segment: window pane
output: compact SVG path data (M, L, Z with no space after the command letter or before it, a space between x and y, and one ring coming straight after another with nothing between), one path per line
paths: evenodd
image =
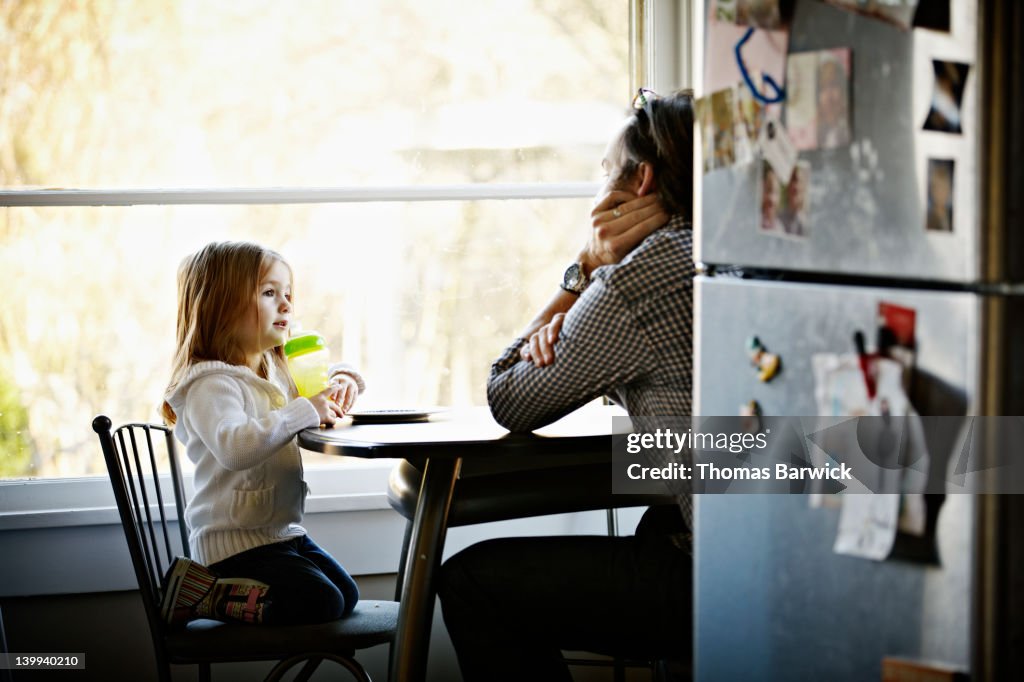
M108 208L9 208L0 210L0 269L21 294L10 294L0 308L0 477L84 475L103 472L102 458L89 424L94 415L105 412L115 421L159 421L156 409L168 380L174 341L176 270L182 258L213 239L255 240L282 253L294 270L295 320L324 334L334 357L356 364L367 378L368 389L359 404L364 407L486 404L485 383L490 364L556 290L562 271L589 234L590 200L586 199L248 206L188 206Z
M0 103L0 187L210 187L557 181L592 180L595 160L628 101L628 2L624 0L391 0L371 3L364 0L212 0L161 2L0 2L0 56L4 65Z

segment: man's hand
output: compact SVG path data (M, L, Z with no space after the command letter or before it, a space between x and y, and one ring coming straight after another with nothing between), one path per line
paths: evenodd
M593 232L587 246L581 252L579 258L588 276L599 266L619 262L649 235L668 221L668 215L663 209L655 194L638 197L629 191L613 190L601 197L591 213ZM523 331L522 336L528 339L520 350L520 357L540 367L551 365L555 360L554 346L558 340L565 314L580 297L575 294L559 290L553 299Z
M629 191L613 190L600 198L591 213L593 230L590 240L579 256L588 276L598 267L619 262L654 231L667 223L669 217L662 207L655 193L639 197Z
M558 340L561 327L565 317L565 313L557 313L552 318L550 322L544 325L531 335L520 351L521 358L526 361L531 361L538 367L543 367L551 364L555 361L554 346Z

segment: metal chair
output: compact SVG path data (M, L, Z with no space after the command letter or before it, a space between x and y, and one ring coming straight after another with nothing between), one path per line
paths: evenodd
M551 464L538 476L535 464L527 469L518 469L514 461L504 470L501 464L486 463L475 472L467 461L457 482L446 525L451 527L534 516L606 509L609 535L617 535L616 508L661 505L676 505L677 501L670 495L644 494L611 494L608 464ZM406 569L406 557L412 534L415 511L421 485L422 471L413 463L403 459L393 467L389 476L388 504L407 520L396 584L396 600L400 597ZM646 668L651 670L653 680L666 678L659 661L641 660L565 657L565 662L572 666L590 666L613 667L615 682L625 681L625 668Z
M0 654L6 655L9 653L7 643L6 636L3 623L2 610L0 610ZM4 669L0 670L0 682L11 682L12 678L13 677L9 666L5 666Z
M355 651L394 641L398 612L397 602L361 600L352 614L343 619L322 624L295 626L254 626L205 620L192 621L182 630L170 630L160 616L161 579L175 556L190 556L184 520L185 497L172 431L161 425L136 423L126 424L112 431L111 419L100 414L91 425L99 437L149 625L160 681L171 682L170 664L199 665L199 680L209 681L212 663L247 661L279 661L264 679L275 682L300 663L305 664L294 679L306 681L323 660L332 661L348 670L358 680L369 682L370 677L354 657ZM158 451L168 459L170 476L157 475ZM175 534L170 514L172 497L179 531Z

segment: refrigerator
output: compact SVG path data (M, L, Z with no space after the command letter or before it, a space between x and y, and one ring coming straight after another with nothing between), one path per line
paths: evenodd
M804 138L797 158L811 174L801 234L782 233L765 220L763 152L707 168L697 182L695 314L695 415L732 416L754 400L766 417L818 415L812 359L818 353L854 353L854 333L862 330L871 351L881 302L915 311L914 369L908 396L920 415L1021 414L1022 370L1014 349L1023 348L1019 235L1021 174L1012 160L1021 150L1021 6L1015 2L950 0L947 30L908 28L831 2L796 0L786 29L786 57L848 49L848 140L839 144ZM1016 537L1022 527L1019 497L952 494L929 499L930 558L873 560L834 552L840 508L811 506L806 495L764 494L696 495L694 546L694 680L881 680L884 657L939 662L978 679L1004 679L1020 674L1021 555ZM746 30L712 25L736 20L709 1L703 21L704 80L710 81L708 60L732 59L735 38ZM942 68L962 75L958 126L927 128ZM781 359L781 370L767 382L751 364L750 338ZM951 200L939 202L929 182L936 168L953 170ZM950 224L933 224L928 212L941 203ZM951 445L940 441L927 443L936 452ZM787 125L786 104L780 105L779 120ZM705 82L702 93L709 96L715 85Z

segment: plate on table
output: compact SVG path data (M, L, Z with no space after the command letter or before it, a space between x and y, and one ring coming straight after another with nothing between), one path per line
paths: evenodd
M396 423L425 421L432 415L442 411L438 409L432 409L414 408L412 409L377 409L359 410L348 413L352 418L354 424L367 423Z

